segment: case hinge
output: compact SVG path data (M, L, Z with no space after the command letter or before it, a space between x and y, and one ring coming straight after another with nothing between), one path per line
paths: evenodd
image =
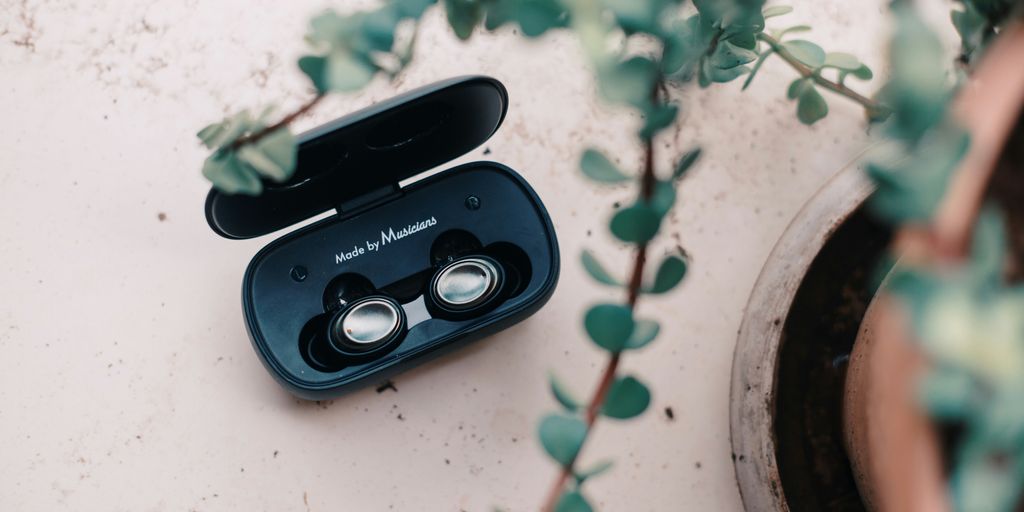
M372 190L357 197L343 201L336 206L336 210L340 216L348 217L362 211L376 206L384 202L390 201L401 194L401 189L397 183Z

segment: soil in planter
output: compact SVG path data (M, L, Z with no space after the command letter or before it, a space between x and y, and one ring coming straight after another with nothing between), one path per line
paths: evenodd
M799 288L787 318L777 320L785 323L780 344L774 428L776 438L777 458L784 495L791 510L863 511L842 438L842 416L843 388L848 360L862 319L883 273L883 262L891 234L889 227L871 218L862 207L838 227L815 259Z

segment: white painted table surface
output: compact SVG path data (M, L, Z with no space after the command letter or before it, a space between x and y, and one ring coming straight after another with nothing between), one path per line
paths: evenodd
M621 298L615 291L592 284L577 262L581 248L592 247L612 268L626 272L631 253L612 240L604 226L612 203L631 199L629 189L597 190L578 176L577 159L586 144L599 144L628 167L638 168L639 152L631 138L637 119L601 106L574 39L565 33L527 42L508 29L459 44L436 9L425 21L415 63L397 83L377 82L364 94L333 99L300 123L303 129L418 85L459 74L486 73L506 83L512 101L504 125L489 142L458 161L491 158L519 170L537 190L555 222L563 257L561 281L548 305L528 320L462 351L396 377L397 392L368 389L329 402L298 401L278 387L256 358L243 327L238 289L248 259L279 233L249 241L226 241L208 229L202 210L208 185L198 173L204 154L193 133L230 111L277 101L291 107L306 97L306 82L292 63L302 51L306 19L329 4L321 1L127 1L0 0L0 352L0 510L203 510L452 510L535 510L556 472L535 441L535 426L542 413L556 409L545 380L553 368L581 395L590 393L604 359L586 340L579 320L586 303ZM739 83L673 92L682 102L683 125L657 144L661 170L691 145L702 144L706 157L682 186L679 201L654 254L680 242L693 257L685 286L667 297L644 299L639 313L664 319L663 333L654 345L625 359L624 372L635 372L654 389L653 405L641 419L629 422L601 421L582 459L616 458L617 468L587 485L591 500L605 510L740 510L728 435L728 388L733 346L748 294L772 245L806 199L866 145L861 110L842 99L831 100L831 116L812 128L800 125L783 93L794 72L772 59L746 93ZM855 9L835 0L805 3L775 26L812 21L814 39L830 49L852 51L880 71L886 26L883 1ZM336 2L344 10L367 3Z

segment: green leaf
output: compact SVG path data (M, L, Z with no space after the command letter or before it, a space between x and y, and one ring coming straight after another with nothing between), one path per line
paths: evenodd
M610 221L610 230L615 237L624 242L637 244L645 243L654 237L660 227L661 217L657 210L647 205L638 203L618 211Z
M435 4L437 0L393 0L401 15L405 17L415 18L419 18L427 8Z
M615 419L628 419L639 415L648 407L651 397L649 389L632 376L616 379L609 390L602 408L602 414Z
M552 393L557 401L569 412L574 412L578 410L580 406L580 404L557 378L553 373L549 375L549 380Z
M523 35L527 37L538 37L550 29L565 26L566 14L560 4L554 0L519 0L518 10L516 18L522 30Z
M577 482L577 485L580 485L590 478L600 475L609 470L615 464L610 460L604 460L585 470L577 471L574 476Z
M812 82L810 78L800 78L795 79L791 82L787 90L787 97L790 99L796 99L806 90L812 86Z
M619 24L627 33L634 33L639 32L658 33L658 17L665 5L662 0L604 0L604 5L611 10Z
M649 59L642 57L634 57L616 64L601 66L598 71L599 87L602 94L608 101L639 106L649 103L653 91L658 69L657 65Z
M324 71L325 83L330 91L351 92L361 89L371 81L376 71L376 66L363 58L354 55L347 51L336 50L331 52L326 58L326 66Z
M645 109L645 122L639 133L640 138L644 140L650 140L659 132L673 123L676 118L678 111L678 107L674 105L668 104L666 105L656 105L651 108Z
M789 34L794 33L806 32L812 30L812 27L808 25L795 25L781 30L775 33L775 38L781 41L783 37Z
M812 68L817 68L823 65L825 61L826 55L823 49L816 44L806 40L790 40L782 43L782 46L795 58L801 62Z
M780 5L776 6L767 7L763 12L763 17L768 18L782 15L787 14L793 11L793 7L789 6Z
M618 183L631 180L631 178L623 173L599 151L591 148L585 150L581 158L580 166L585 176L595 181L605 183Z
M586 500L578 490L573 490L563 494L555 505L554 512L593 512L592 508Z
M297 141L286 126L260 138L257 142L246 145L238 150L238 158L254 169L261 175L281 183L293 175L296 162L297 150Z
M228 194L238 194L257 195L261 193L263 188L261 181L254 171L241 161L235 153L230 151L218 151L207 158L203 165L202 174L219 190Z
M800 121L806 125L810 125L827 116L828 112L828 106L824 99L815 87L811 86L803 90L799 97L797 111L797 116Z
M544 449L551 457L563 466L568 466L575 458L587 434L587 427L578 417L561 414L548 414L542 420L538 429L539 438Z
M663 260L659 266L652 284L644 290L646 293L661 294L671 290L682 280L686 273L687 269L687 265L686 260L679 256L675 255L669 255Z
M848 53L840 52L830 52L826 54L823 66L835 68L850 71L857 71L862 65L856 57Z
M711 57L711 65L716 68L721 69L730 69L753 61L758 58L758 54L751 50L737 46L728 41L723 41L717 46L715 51Z
M298 66L302 72L308 76L319 94L326 94L330 89L325 71L327 64L325 57L315 56L303 56L298 61Z
M863 64L855 70L851 72L852 75L862 80L869 80L874 77L871 69L867 66Z
M978 288L986 288L998 286L1003 276L1008 252L1006 236L1006 226L998 208L992 205L985 205L980 211L974 226L968 268L971 284Z
M444 4L449 23L458 38L464 40L468 39L472 34L475 27L481 20L483 16L483 8L479 0L445 0Z
M673 181L661 181L659 180L655 182L652 196L647 204L660 216L666 215L675 204L676 193Z
M207 148L211 149L218 150L232 143L241 136L258 128L259 127L248 111L241 111L232 116L227 118L220 122L211 124L205 127L197 133L197 136Z
M749 67L743 65L725 69L714 67L710 59L703 59L702 72L706 80L712 83L727 83L750 71Z
M958 127L947 125L938 127L896 166L886 166L879 163L869 163L866 170L879 189L871 197L871 206L876 214L895 223L930 221L934 210L945 195L948 182L970 145L969 134Z
M584 319L584 327L589 336L594 343L608 351L614 353L620 352L624 347L634 329L634 322L631 310L623 305L613 304L598 304L590 308L586 313Z
M585 249L581 254L581 260L584 268L593 279L602 284L613 286L622 286L622 282L608 273L596 258L591 251Z
M680 179L698 160L701 154L701 148L697 147L683 154L673 172L672 179Z
M749 86L766 59L775 52L771 49L767 49L761 53L758 59L755 63L752 69L747 78L742 85L741 90L745 90Z
M630 336L627 340L624 348L631 350L640 349L648 344L656 338L660 331L660 326L656 321L644 319L635 319L634 329Z

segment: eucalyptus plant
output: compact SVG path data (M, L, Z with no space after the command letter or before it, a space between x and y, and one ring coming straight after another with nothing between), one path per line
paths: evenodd
M681 0L443 0L450 27L459 39L469 39L477 30L492 31L511 23L526 37L538 37L552 30L571 30L577 35L604 100L639 111L644 121L634 137L644 150L642 160L627 170L620 169L598 148L584 148L580 161L581 173L599 186L634 183L636 200L610 214L608 228L614 237L632 247L634 261L624 278L605 268L591 251L582 252L581 264L596 282L623 290L622 302L592 304L583 315L583 326L590 340L607 353L607 360L590 400L580 401L552 374L549 387L561 410L544 416L537 427L541 446L561 468L542 509L568 512L592 510L582 490L586 481L612 466L608 461L583 469L576 462L595 422L601 418L624 420L643 414L651 401L651 391L639 377L617 372L623 354L644 348L659 335L659 322L633 314L642 296L668 293L680 283L687 272L687 259L681 250L662 255L653 269L648 268L649 246L676 201L676 186L702 155L698 146L678 156L672 169L655 169L655 138L679 119L680 106L668 100L667 90L695 83L702 88L747 77L742 87L746 90L766 60L775 54L798 74L785 94L796 103L797 119L811 125L829 114L823 90L861 104L870 120L883 119L890 111L881 103L857 93L846 84L849 79L870 80L872 71L852 54L826 51L809 40L793 37L811 29L803 24L766 31L766 20L790 12L787 6L764 7L764 0L695 0L692 5ZM294 171L297 147L289 124L314 107L326 94L358 91L379 75L395 77L409 64L414 53L418 20L435 0L390 0L374 10L349 14L327 11L312 18L306 38L311 52L298 60L298 68L310 79L314 91L301 107L271 123L269 109L256 116L244 111L200 130L199 137L211 151L202 172L217 188L227 193L260 194L266 181L286 181Z
M922 404L936 420L960 424L964 430L953 448L949 493L955 510L986 512L1008 512L1016 509L1024 486L1024 349L1024 286L1007 284L1005 277L1007 246L1003 220L995 205L986 205L978 215L966 262L953 267L916 262L898 265L889 280L891 290L908 306L915 338L932 365L919 387ZM867 171L879 187L871 202L874 212L898 226L928 226L970 144L970 136L951 115L950 104L956 88L1008 21L1024 13L1020 2L1008 0L962 0L950 17L961 38L961 53L952 69L938 37L905 1L896 2L892 10L898 26L890 45L891 75L881 96L893 112L884 134L897 141L903 154L894 165L868 164Z

